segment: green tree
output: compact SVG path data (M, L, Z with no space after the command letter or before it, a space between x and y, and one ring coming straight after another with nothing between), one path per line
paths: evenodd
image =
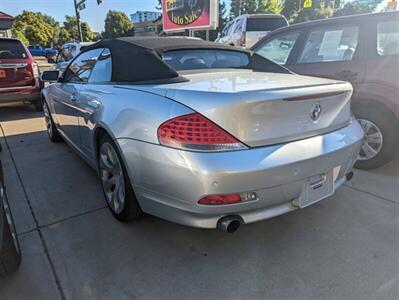
M79 36L77 22L77 18L74 16L70 16L66 15L65 17L65 21L63 23L63 27L68 33L70 38L75 40L79 39ZM83 37L83 41L92 41L94 37L93 33L88 23L86 22L81 22L82 33Z
M355 1L353 2L348 2L340 9L335 10L333 14L333 17L345 16L349 15L353 15L365 13L370 13L374 11L377 5L373 4L361 3L359 1Z
M127 15L123 12L110 10L107 15L105 20L105 24L104 28L103 37L109 39L114 38L134 35L134 28L133 24Z
M54 29L51 25L47 23L44 17L41 13L36 13L28 11L24 11L21 15L17 16L14 22L13 29L14 32L20 32L29 42L31 44L49 45L53 40L54 33Z
M261 13L280 14L282 11L284 6L281 0L259 0L258 2L258 6L256 11L257 13Z
M295 15L293 17L293 23L298 23L313 20L324 19L328 18L332 16L332 10L330 6L325 3L327 2L317 1L313 1L313 6L312 8L302 9Z
M29 40L25 37L24 33L18 30L13 29L12 31L13 35L23 42L25 45L29 45L30 44Z
M303 2L300 0L287 0L284 2L284 6L281 12L281 14L285 16L289 22L293 21L293 17L297 15Z
M61 27L59 32L58 41L57 41L59 45L65 44L66 43L71 39L69 33L65 28L66 27Z

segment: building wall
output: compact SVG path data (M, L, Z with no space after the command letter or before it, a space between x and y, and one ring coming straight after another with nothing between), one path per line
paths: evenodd
M163 15L159 12L143 11L138 11L135 13L130 15L130 16L132 23L137 23L150 21L154 21L161 17Z

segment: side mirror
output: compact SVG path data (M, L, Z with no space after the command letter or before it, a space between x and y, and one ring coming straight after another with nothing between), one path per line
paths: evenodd
M60 74L59 71L44 71L41 75L41 80L44 82L56 82L59 78Z
M48 60L48 63L55 63L55 61L53 57L49 58L48 58L47 62Z

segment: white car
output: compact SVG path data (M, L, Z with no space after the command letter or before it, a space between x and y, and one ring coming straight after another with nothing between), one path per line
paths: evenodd
M236 18L227 24L218 38L215 42L223 43L228 45L241 47L250 48L270 32L282 27L288 26L289 24L285 17L281 15L269 14L245 14Z
M81 48L93 44L93 42L74 42L70 43L67 43L63 45L60 51L57 56L53 69L56 70L63 72L73 58L77 56L81 51Z

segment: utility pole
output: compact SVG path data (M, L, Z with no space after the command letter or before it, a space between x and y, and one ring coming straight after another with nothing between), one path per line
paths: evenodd
M81 25L80 18L80 11L84 10L86 7L85 2L87 1L85 0L80 0L78 3L77 0L74 0L75 13L76 13L77 24L79 37L79 41L82 42L83 42L83 37ZM97 0L97 4L100 5L103 1L104 0Z
M79 39L80 42L83 42L83 37L81 25L80 20L80 11L83 6L80 5L84 5L85 0L80 1L82 2L77 3L77 0L74 0L74 4L76 15L78 29Z

